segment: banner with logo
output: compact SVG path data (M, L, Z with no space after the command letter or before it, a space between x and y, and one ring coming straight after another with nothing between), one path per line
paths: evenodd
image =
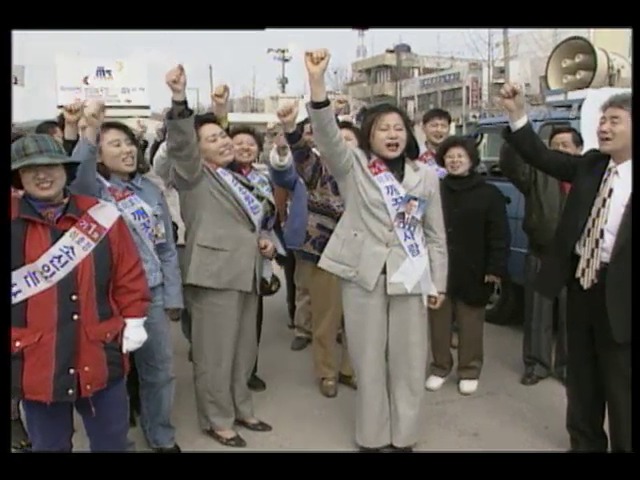
M56 60L56 80L57 102L58 107L80 100L100 99L105 102L108 117L147 117L151 114L148 81L148 73L146 65L136 61L58 56Z

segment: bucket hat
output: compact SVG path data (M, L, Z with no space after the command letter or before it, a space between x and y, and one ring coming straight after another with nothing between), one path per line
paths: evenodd
M77 163L65 151L62 145L50 135L42 134L33 134L22 137L11 144L11 170L15 171L27 166L42 165L60 165L68 163Z

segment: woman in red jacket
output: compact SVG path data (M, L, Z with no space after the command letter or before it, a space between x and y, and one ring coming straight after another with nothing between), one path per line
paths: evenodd
M59 143L47 135L28 135L13 143L11 149L12 187L24 191L22 198L11 197L12 324L11 340L12 398L21 399L33 451L72 451L73 407L81 414L92 451L127 451L128 401L125 379L129 367L128 353L140 347L147 338L144 326L150 295L141 261L127 227L114 207L95 198L71 194L67 190L71 161Z

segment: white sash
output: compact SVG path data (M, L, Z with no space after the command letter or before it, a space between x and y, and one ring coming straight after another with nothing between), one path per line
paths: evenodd
M252 220L257 232L262 231L262 222L264 214L264 210L262 205L256 198L230 171L223 168L212 168L211 171L220 176L229 187L240 202L244 209ZM262 277L269 281L273 275L273 268L270 259L262 258ZM279 252L284 252L284 249L272 229L270 232L270 239L274 244ZM252 182L257 188L261 188L258 184L259 180L255 182L247 176L248 180ZM252 172L259 176L257 172Z
M260 190L260 191L274 206L274 221L268 223L270 226L268 232L269 238L274 244L278 253L283 256L287 255L286 251L280 240L273 230L273 225L277 219L277 213L275 199L273 195L273 191L269 179L264 175L252 168L247 175L247 179Z
M406 192L400 183L388 169L386 165L382 160L374 158L368 164L369 170L379 187L392 222L393 222L396 234L407 255L407 259L403 262L396 272L389 272L391 276L390 281L394 283L402 283L409 293L417 283L421 282L423 294L437 294L431 282L428 253L426 249L422 224L423 211L413 217L417 221L417 225L413 228L410 222L397 222L398 214L404 211L404 202L407 196Z
M166 242L166 235L164 224L161 220L156 222L154 217L152 208L130 189L115 187L107 181L102 176L98 175L98 177L103 184L114 201L117 208L125 219L128 225L132 227L143 241L149 252L158 263L161 263L157 255L155 245Z
M12 305L17 304L55 285L75 269L92 251L101 240L105 237L120 215L116 207L106 202L100 200L99 203L90 208L54 245L37 260L29 265L25 265L16 270L12 271L11 286Z
M252 168L246 176L249 181L258 188L261 193L272 203L275 205L275 201L273 193L269 179L254 169Z
M226 183L251 219L257 231L260 231L263 217L263 208L261 204L249 190L229 171L224 168L216 168L210 170L215 174L219 175L222 180Z

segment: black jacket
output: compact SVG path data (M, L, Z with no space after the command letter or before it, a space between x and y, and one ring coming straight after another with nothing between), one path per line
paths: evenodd
M563 191L560 181L537 169L532 167L525 162L508 143L504 143L500 153L499 165L502 172L524 196L525 201L523 225L523 230L527 235L529 243L529 250L539 256L547 250L552 242L566 201L566 195Z
M449 268L447 292L450 297L472 306L483 307L487 304L493 288L492 284L485 283L484 276L491 274L504 279L507 273L507 261L509 252L510 238L505 199L498 188L486 182L484 178L475 172L465 177L446 176L441 182L441 193L449 256Z

